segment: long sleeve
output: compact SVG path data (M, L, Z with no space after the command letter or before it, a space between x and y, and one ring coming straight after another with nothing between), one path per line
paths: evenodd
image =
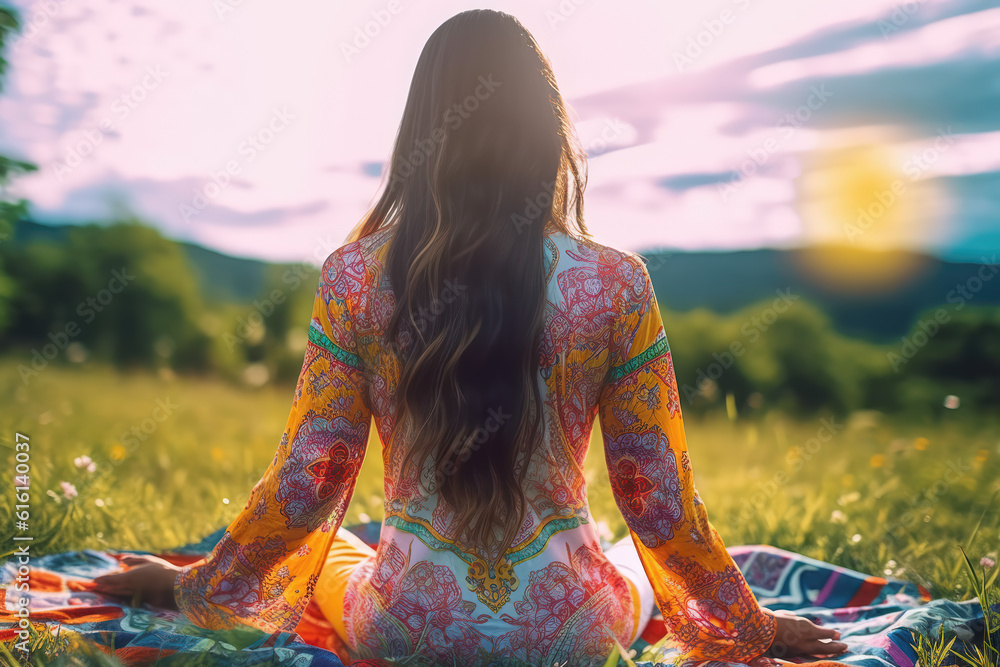
M714 660L745 662L763 654L770 647L775 631L773 618L764 614L709 519L696 489L688 453L671 355L645 263L637 256L629 255L623 265L629 275L611 345L611 366L599 398L599 416L605 444L606 460L615 499L630 531L676 649L689 661Z
M312 595L330 545L347 509L365 453L371 416L367 405L361 359L356 355L355 333L348 305L348 294L360 288L359 276L350 275L338 250L325 262L314 304L303 365L297 382L291 412L273 460L252 491L246 505L208 557L181 570L174 587L177 605L195 624L214 630L247 624L269 631L293 631Z

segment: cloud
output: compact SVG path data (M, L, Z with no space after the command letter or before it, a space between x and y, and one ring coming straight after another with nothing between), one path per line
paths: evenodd
M656 182L662 187L676 191L682 191L690 189L729 182L739 177L739 173L735 171L726 171L728 172L700 173L683 174L661 178Z
M302 216L309 216L329 211L332 205L328 200L316 200L292 206L257 208L250 210L240 210L213 202L193 215L191 223L185 222L178 210L180 204L191 205L192 191L204 185L204 181L192 178L167 181L148 179L131 179L115 174L109 174L94 183L89 183L66 192L62 200L50 207L32 206L32 214L40 220L54 222L73 222L119 218L126 215L134 215L146 221L157 225L180 237L195 239L198 227L225 226L245 229L251 227L272 227L277 232L290 221Z
M39 162L42 171L15 184L50 219L94 219L131 209L172 235L208 243L224 250L284 259L301 250L301 235L348 232L372 203L401 114L412 67L426 37L443 18L465 8L463 0L443 0L424 13L404 11L353 63L346 63L338 47L379 3L313 4L308 20L278 5L245 3L221 19L203 0L178 0L170 3L116 2L100 13L66 2L15 45L7 87L0 99L0 151ZM731 247L794 243L804 232L796 205L796 180L812 152L879 127L876 137L905 152L949 125L970 146L1000 131L1000 12L994 0L839 0L802 10L797 0L754 3L712 43L692 71L679 73L670 56L712 17L705 7L631 2L587 5L553 28L534 4L517 0L507 10L524 17L551 58L591 156L587 221L605 243L633 249L656 246ZM995 180L975 175L1000 169L986 155L996 144L991 148L954 150L926 177L939 179L956 200L943 253L955 245L1000 244L987 226L1000 212ZM53 178L52 165L108 112L114 99L134 87L148 65L160 63L170 76L68 180ZM241 159L240 142L263 128L272 109L286 105L293 111L293 123L203 212L186 224L176 213L228 160ZM817 85L834 93L817 108L808 106ZM738 177L738 189L726 199L718 187ZM45 4L20 2L30 16Z

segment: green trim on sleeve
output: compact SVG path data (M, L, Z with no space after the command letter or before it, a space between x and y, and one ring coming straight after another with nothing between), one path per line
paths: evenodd
M311 342L329 352L336 358L343 363L357 370L362 370L362 359L357 355L347 351L335 344L321 329L319 323L313 320L308 332L308 337Z
M663 330L661 329L653 343L645 350L625 363L609 370L607 378L607 383L613 383L629 375L659 356L669 352L669 347L667 339Z

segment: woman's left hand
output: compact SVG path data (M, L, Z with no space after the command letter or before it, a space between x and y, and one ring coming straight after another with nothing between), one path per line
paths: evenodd
M162 608L177 609L174 597L174 583L180 568L160 558L152 556L132 555L123 557L121 562L130 568L124 571L100 576L94 579L94 591L128 600L133 607L143 603Z

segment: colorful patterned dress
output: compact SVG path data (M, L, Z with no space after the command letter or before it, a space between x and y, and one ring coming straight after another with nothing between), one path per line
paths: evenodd
M402 657L416 652L447 664L603 664L615 640L627 646L633 636L633 590L603 554L587 498L584 465L595 417L599 417L612 489L676 646L688 659L745 662L765 652L774 637L774 620L764 614L712 525L694 485L670 352L646 266L640 256L547 229L543 253L548 279L545 327L539 353L539 381L544 403L544 442L531 461L524 487L530 508L512 547L498 560L461 548L450 539L451 510L416 479L399 474L406 435L403 429L391 440L397 414L393 399L400 371L397 355L380 341L395 302L382 263L392 231L390 227L339 248L325 261L313 311L308 345L286 428L273 460L242 511L209 557L182 570L175 588L178 605L195 623L213 629L244 623L270 631L293 631L313 594L328 551L348 506L366 450L372 418L383 444L385 516L377 553L354 570L347 585L344 618L351 650L361 657ZM492 419L504 420L502 405Z

